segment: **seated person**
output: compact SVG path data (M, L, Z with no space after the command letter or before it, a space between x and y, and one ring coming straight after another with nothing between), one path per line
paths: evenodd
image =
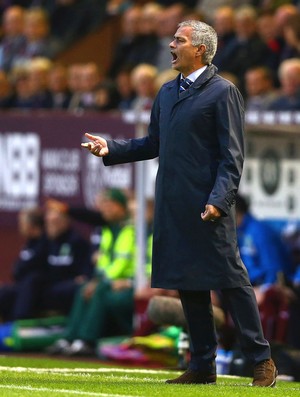
M245 103L246 107L246 111L265 111L268 107L278 96L277 90L275 89L274 80L272 75L272 71L268 68L259 66L248 69L245 74L245 86L247 97Z
M134 228L128 217L127 198L120 189L108 189L102 197L101 212L107 223L102 229L98 258L92 279L83 285L76 295L63 337L47 349L50 354L62 354L71 355L93 353L98 339L109 334L117 333L122 335L132 334L134 301L133 296L133 284L135 256L135 235Z
M42 264L46 260L47 252L47 241L44 234L44 223L42 211L38 208L27 208L21 210L18 217L18 226L19 232L25 239L25 243L19 254L19 256L14 265L12 277L13 283L0 286L0 314L3 321L12 321L20 319L30 318L35 317L34 296L30 287L31 283L36 279L41 271Z
M76 291L92 274L92 266L90 258L89 243L72 227L71 218L57 202L52 200L47 200L45 207L45 227L48 243L47 260L41 264L43 268L43 274L41 275L39 284L35 286L37 300L39 303L40 310L47 311L51 310L59 312L63 314L68 314L72 306Z
M5 8L2 17L1 33L0 52L0 69L8 73L14 65L15 58L17 58L23 53L25 42L25 38L23 34L24 18L25 10L23 7L16 5L12 5Z
M54 59L61 49L59 41L52 37L50 30L50 25L47 14L43 8L37 7L31 7L25 10L23 33L25 37L25 41L22 48L22 52L17 58L16 56L14 66L27 61L36 57L44 57L50 59Z
M278 305L280 298L277 289L283 274L287 275L290 271L290 258L287 247L284 243L279 234L265 223L252 215L249 210L249 205L247 201L244 197L237 195L236 200L237 230L238 244L242 260L248 271L250 280L253 286L259 308L262 324L266 338L271 341L283 342L283 335L285 332L286 324L280 323L281 309L286 310L286 305ZM279 328L282 329L279 333Z
M300 229L299 225L295 225L289 230L284 231L284 238L291 252L291 272L288 277L285 277L285 282L277 286L277 290L280 297L280 303L285 302L288 307L288 320L286 335L286 343L293 348L300 349L300 341L299 337L300 333Z
M246 267L249 274L250 281L254 287L258 304L262 303L264 297L264 293L268 288L277 282L277 277L280 272L285 272L289 260L287 247L283 243L279 235L265 223L255 218L249 211L249 205L246 199L240 195L237 195L236 200L237 233L238 243L242 260Z
M276 111L300 111L300 58L291 58L287 59L280 64L278 72L280 84L279 94L277 99L276 99L270 103L267 110Z

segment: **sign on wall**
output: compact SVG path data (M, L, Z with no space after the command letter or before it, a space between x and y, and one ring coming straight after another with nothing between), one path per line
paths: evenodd
M48 114L35 115L37 116L17 114L13 116L9 114L1 115L2 120L0 134L0 206L1 220L9 223L20 209L28 206L41 205L46 198L53 197L70 203L93 207L96 194L105 187L118 187L131 190L133 181L133 168L131 164L124 164L111 167L105 167L101 159L91 155L88 151L81 148L80 144L84 139L84 132L88 131L108 138L129 137L134 136L134 127L123 122L121 116L92 114L76 117L66 114L60 115Z
M274 133L266 132L254 133L248 132L246 142L246 157L243 174L239 191L249 197L251 205L251 210L256 217L263 219L279 219L283 220L300 219L300 149L299 134L290 134L286 126L286 133Z

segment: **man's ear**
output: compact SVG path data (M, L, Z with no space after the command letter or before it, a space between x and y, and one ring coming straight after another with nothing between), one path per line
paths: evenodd
M197 49L196 54L197 56L201 56L202 57L206 50L206 46L203 44L201 44Z

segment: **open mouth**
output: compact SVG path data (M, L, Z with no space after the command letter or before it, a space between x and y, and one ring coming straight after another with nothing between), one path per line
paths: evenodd
M173 52L171 52L172 60L172 65L174 62L175 64L178 58L177 54L176 54Z

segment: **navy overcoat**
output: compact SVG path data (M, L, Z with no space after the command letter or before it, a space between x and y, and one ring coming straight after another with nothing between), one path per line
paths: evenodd
M103 158L104 164L108 165L149 159L159 156L159 165L156 182L153 248L152 286L167 289L200 290L231 288L250 284L246 269L241 260L237 246L234 203L242 171L244 144L243 140L244 120L243 100L238 90L233 84L219 76L215 65L209 65L188 90L179 95L179 76L174 80L163 85L156 98L152 109L148 135L143 138L128 140L108 140L109 155ZM214 205L221 209L223 216L215 222L204 222L200 217L207 203Z

